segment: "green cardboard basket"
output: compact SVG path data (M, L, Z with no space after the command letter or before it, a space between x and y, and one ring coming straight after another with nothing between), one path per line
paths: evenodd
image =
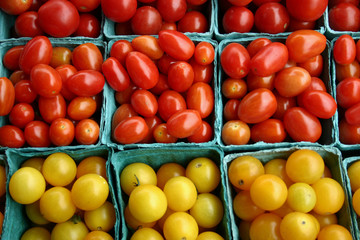
M266 163L271 160L278 158L286 160L294 151L301 149L309 149L315 151L321 155L324 160L325 164L330 170L333 178L340 183L344 190L345 194L345 198L344 205L337 214L339 224L347 228L351 233L354 239L358 239L358 233L354 228L353 218L351 212L351 207L349 203L349 196L347 190L347 184L343 170L341 152L337 148L331 147L310 147L296 146L298 147L282 148L277 148L259 151L249 152L238 152L225 155L223 167L223 181L226 185L227 191L227 196L228 207L230 210L231 227L233 236L233 239L239 239L239 233L238 224L240 220L234 213L233 208L233 199L236 193L228 179L228 175L227 175L229 166L232 160L238 157L250 155L258 159L263 163Z

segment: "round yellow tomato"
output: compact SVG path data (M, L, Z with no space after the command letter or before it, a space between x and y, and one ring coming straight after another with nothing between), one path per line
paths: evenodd
M265 173L267 174L271 174L275 175L279 177L284 181L287 186L289 186L294 183L293 182L288 176L285 169L286 164L286 160L284 159L272 159L264 165Z
M25 231L21 237L20 240L50 240L51 238L51 236L50 231L43 227L32 227Z
M89 211L85 211L84 214L84 220L87 227L92 231L99 230L103 231L108 232L114 227L116 219L116 215L114 206L111 202L107 201L103 204L103 205L96 209Z
M196 239L198 235L199 229L195 219L189 214L185 212L176 212L168 216L168 217L165 221L163 228L163 232L165 239L177 239L196 240Z
M281 207L286 201L288 192L286 185L282 179L274 175L268 174L264 174L255 179L255 180L251 186L250 190L250 194L251 198L255 205L265 210L271 211Z
M167 200L164 192L158 187L150 184L142 185L135 188L130 194L128 204L130 212L134 218L138 219L140 222L147 223L153 222L158 220L165 214L167 207Z
M9 183L9 192L12 198L17 202L21 204L30 204L40 199L40 198L45 191L46 183L44 178L42 174L37 170L33 168L29 167L24 167L17 170L11 177Z
M306 213L311 211L314 207L316 203L316 195L314 190L309 184L305 183L295 183L289 187L288 190L288 195L287 202L290 207L295 211L302 212Z
M32 167L40 171L41 173L42 171L42 167L45 160L44 158L38 157L32 157L34 158L30 158L25 161L21 164L21 167Z
M120 184L123 191L128 195L138 186L148 184L157 185L157 177L155 172L153 168L147 164L138 162L139 163L133 163L128 165L121 171L120 178Z
M190 214L194 217L199 226L199 227L208 228L212 228L217 226L221 221L223 217L224 213L224 208L222 203L220 199L215 195L211 193L200 193L197 198L196 202L190 210Z
M208 193L216 189L216 188L220 182L220 169L211 159L203 157L193 159L189 162L186 168L186 177L193 181L199 193Z
M321 229L326 226L332 224L337 224L338 222L338 220L336 214L322 215L316 213L312 211L310 214L314 216L318 221L320 226L319 225L320 229Z
M224 240L224 238L217 233L212 231L207 231L200 233L196 239L197 240Z
M113 238L109 233L102 231L92 231L88 233L84 239L85 240L113 240Z
M197 191L195 186L193 182L189 178L182 176L177 176L169 179L165 185L163 190L166 196L168 204L168 207L175 211L186 211L190 209L195 203L197 198Z
M260 160L254 157L250 156L241 156L231 161L231 162L228 169L228 173L229 179L232 185L237 188L243 190L249 190L254 180L259 176L263 174L264 174L264 167Z
M344 191L342 187L336 180L329 178L322 178L312 185L312 186L316 194L317 201L313 210L315 212L322 215L333 214L339 211L343 205L345 199L345 195Z
M99 175L103 177L107 180L106 169L106 159L102 158L104 157L96 156L90 156L92 157L88 157L80 161L77 168L76 178L78 178L86 174L90 173L94 173Z
M168 207L165 213L157 222L157 225L161 228L159 229L163 229L163 224L164 226L165 221L169 215L170 216L172 213L176 212L175 211L169 208Z
M85 223L80 220L78 220L72 219L62 223L57 223L52 230L51 235L51 240L63 240L65 239L80 240L84 239L89 232L85 224Z
M233 200L233 206L234 212L240 219L248 221L252 220L256 217L265 212L266 211L262 209L255 205L251 199L249 191L239 191Z
M358 176L360 176L360 161L356 161L350 165L347 170L348 176L350 181L351 189L354 192L358 189L360 188L360 180Z
M288 158L286 164L286 172L290 179L295 182L302 182L310 184L316 183L315 182L320 179L324 172L324 167L325 165L322 157L316 152L312 150L306 149L300 149L292 153Z
M271 211L269 212L276 214L281 217L283 218L285 216L289 213L295 211L291 208L290 207L289 205L286 201L281 207Z
M140 228L131 236L130 240L142 240L146 239L157 240L162 240L164 239L159 232L151 228Z
M35 202L34 203L25 205L26 214L30 221L38 225L44 225L49 223L50 222L46 219L44 217L41 213L40 210L40 200L39 200Z
M315 240L317 236L318 232L317 224L316 223L311 215L306 213L296 212L292 212L285 216L282 220L280 224L280 233L283 239L284 240Z
M128 227L134 230L141 228L146 228L144 227L152 228L157 223L156 221L148 223L143 223L138 220L132 216L132 215L130 212L128 205L127 205L124 210L124 215L125 221Z
M281 240L280 229L281 218L277 215L272 213L264 213L255 218L251 223L249 231L250 239L264 239Z
M337 224L333 224L326 226L320 231L318 236L318 240L351 240L353 239L351 234L349 231L349 230L342 226Z
M159 168L156 173L157 177L157 186L163 189L166 183L170 178L178 176L185 176L185 168L181 165L177 163L166 163L162 165Z
M358 189L354 192L354 193L352 197L352 201L353 207L357 215L360 216L360 188Z

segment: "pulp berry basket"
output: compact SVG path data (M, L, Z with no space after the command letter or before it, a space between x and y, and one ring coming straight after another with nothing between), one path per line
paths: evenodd
M250 152L238 152L229 154L224 157L223 172L223 181L225 184L227 190L226 195L230 214L232 234L233 239L239 239L239 233L238 224L241 220L234 214L233 207L233 199L236 195L236 191L232 186L228 178L228 171L230 163L236 158L242 156L251 156L257 158L264 164L273 159L287 159L290 155L292 153L300 149L307 149L315 151L324 159L324 163L330 170L333 179L340 183L340 184L344 190L345 196L344 204L337 214L339 224L347 228L353 236L353 239L358 239L358 231L354 227L353 216L351 213L351 207L349 203L349 196L347 190L347 181L346 181L342 166L342 159L341 152L337 148L329 147L309 147L297 146L299 147L281 148L277 148L270 150L266 150Z
M216 163L216 165L220 167L223 159L223 153L218 147L164 147L162 148L152 148L120 151L113 154L109 165L108 166L114 177L114 184L117 195L118 204L120 208L120 212L123 213L128 201L128 197L122 190L120 184L120 175L123 169L129 164L139 162L150 165L155 171L163 164L172 162L177 163L185 167L193 159L200 157L205 157L210 159ZM228 213L228 201L225 197L226 188L222 181L220 182L218 187L212 192L222 201L224 208L224 217L216 229L217 232L226 239L231 239L230 220ZM122 240L130 239L132 233L125 223L124 215L121 213L121 220L122 224L119 232L122 232Z
M50 41L53 47L65 47L71 50L83 43L92 43L98 47L102 54L104 59L107 53L107 43L103 41L99 40L94 40L94 41L75 39L77 40L63 39L56 39L52 38ZM6 40L0 43L0 59L4 59L3 58L6 52L10 49L15 46L25 45L30 39L20 38L18 39L14 39ZM105 121L103 116L105 109L104 104L103 106L104 100L104 90L100 94L101 103L98 107L96 113L92 116L95 121L99 124L99 127L101 127L103 121ZM11 74L11 71L5 68L1 60L0 65L0 77L5 77L9 78ZM0 127L9 124L8 116L0 116ZM88 146L100 146L100 139L103 131L100 130L98 142ZM86 145L79 145L75 144L76 140L75 142L69 146L76 148L81 148ZM24 149L25 148L33 149L27 145L26 145L24 145ZM7 149L4 147L0 146L0 150L3 149Z
M283 147L306 146L327 146L329 147L335 145L337 132L338 132L337 120L338 112L330 119L320 119L322 130L322 134L319 140L315 143L302 141L303 142L296 142L288 138L287 138L282 142L276 143L254 142L250 140L247 144L241 145L226 145L221 138L221 134L222 128L226 121L223 114L226 101L226 99L222 93L221 87L227 76L221 66L220 60L218 62L218 73L219 85L218 92L220 104L220 107L218 116L221 116L220 120L219 129L220 134L218 135L217 142L225 151L252 150ZM330 42L327 41L326 47L322 54L324 63L323 66L323 73L319 76L323 81L329 94L335 98L335 85L330 72L331 61L330 46ZM231 43L239 43L245 47L252 41L258 38L259 37L251 37L239 39L225 39L220 42L218 50L219 51L218 55L220 56L225 47ZM285 43L287 37L267 37L261 35L260 37L264 37L269 39L273 42L280 42Z
M189 37L195 44L204 41L208 42L212 44L215 50L215 56L213 64L214 68L213 77L210 83L214 93L214 108L211 114L205 120L212 126L213 130L213 135L210 141L201 143L192 143L185 140L187 139L180 139L175 143L144 143L124 144L120 144L116 142L112 137L111 129L112 119L114 113L119 106L115 99L115 91L108 84L104 88L104 98L105 113L103 114L104 120L101 127L102 131L101 142L115 148L120 149L128 149L148 147L155 147L180 146L211 146L215 145L217 136L219 135L219 131L220 111L220 104L218 92L218 87L219 89L217 74L218 64L217 49L218 45L217 42L209 39L197 37ZM124 37L111 40L108 45L108 49L107 52L110 53L111 48L117 40L126 40L131 42L134 37Z
M105 146L100 146L95 148L71 149L65 147L59 148L45 149L41 151L24 151L21 149L8 149L6 152L6 156L8 160L9 167L5 209L6 213L4 221L2 239L20 239L22 235L29 227L33 226L31 222L27 217L25 211L25 206L14 201L9 193L9 181L11 177L21 166L24 161L30 158L35 157L45 158L51 154L58 152L62 152L71 156L77 164L82 160L88 157L95 156L102 157L108 161L111 157L111 150ZM120 224L120 215L114 193L114 187L112 184L111 174L107 172L109 187L109 196L108 201L112 202L114 206L116 215L116 221L114 229L109 233L113 236L116 236L120 234L117 230Z

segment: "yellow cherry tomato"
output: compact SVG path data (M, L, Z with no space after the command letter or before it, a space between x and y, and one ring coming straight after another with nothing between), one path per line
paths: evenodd
M291 208L295 211L302 212L306 213L311 211L315 206L316 202L316 195L314 190L309 184L305 183L295 183L289 187L288 190L288 195L287 202L290 207Z
M285 216L282 220L280 224L280 233L283 240L315 240L317 236L318 232L317 224L316 223L311 215L306 213L296 212L292 212Z
M96 156L91 156L81 160L77 167L76 179L86 174L90 173L94 173L99 175L103 177L107 180L106 169L106 159L102 158L104 157Z
M233 206L234 212L240 219L248 221L252 220L256 217L265 212L266 211L260 208L256 205L254 203L251 199L249 191L239 191L233 200Z
M275 175L279 177L284 181L287 186L289 186L294 183L293 182L288 176L285 169L286 164L286 160L284 159L272 159L264 165L265 173L267 174L271 174Z
M318 236L318 240L351 240L353 239L349 230L342 226L337 224L333 224L326 226L320 231Z
M185 168L181 165L177 163L166 163L162 165L159 168L156 173L157 177L157 186L163 189L166 183L170 178L178 176L185 176Z
M51 235L48 229L47 229L43 227L32 227L28 229L23 233L23 234L20 239L21 240L49 240L51 239Z
M159 232L151 228L144 227L146 228L141 228L136 231L131 237L130 240L143 240L147 239L156 240L162 240L164 239Z
M32 167L40 171L41 173L42 171L42 166L45 160L44 158L38 157L32 157L34 158L30 158L24 161L21 165L21 167Z
M354 192L358 189L360 188L360 178L359 180L360 172L360 161L355 161L348 167L347 172L350 182L352 192Z
M255 218L252 222L249 229L250 239L262 239L281 240L280 229L280 224L282 219L277 215L272 213L264 213Z
M165 239L177 239L196 240L196 239L198 235L199 229L195 219L189 214L185 212L176 212L168 216L168 217L165 221L163 229L163 232Z
M224 238L220 235L218 233L211 231L206 231L201 233L200 233L196 239L197 240L224 240Z
M116 215L114 206L111 202L107 201L103 204L103 205L96 209L89 211L85 211L84 214L84 220L87 227L92 231L99 230L103 231L108 232L114 227L116 220Z

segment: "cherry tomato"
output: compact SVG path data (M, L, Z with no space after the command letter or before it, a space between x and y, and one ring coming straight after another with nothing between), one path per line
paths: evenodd
M259 38L255 39L248 44L246 48L251 58L261 49L272 42L269 38L268 38L262 37L264 38Z
M304 21L298 20L290 16L290 23L288 28L287 31L291 32L299 30L304 29L314 30L316 26L316 21Z
M213 62L215 55L215 51L213 45L211 45L211 43L203 41L196 45L194 53L194 58L197 63L203 65L207 65Z
M71 0L71 1L78 10L80 12L90 12L96 9L100 4L100 0Z
M162 49L160 47L157 39L153 36L146 35L142 35L137 37L136 37L131 41L131 45L133 48L135 50L143 53L149 57L154 60L160 59L163 55L164 53Z
M126 70L120 63L117 59L113 57L108 57L110 58L106 59L102 65L102 71L108 84L116 91L122 91L129 87L130 83L130 78Z
M49 130L50 141L56 146L66 146L71 144L74 138L75 134L75 130L74 125L69 119L63 118L56 118L51 124Z
M359 114L360 108L360 104L358 103L354 105L345 110L345 116L346 122L352 125L356 125L360 124Z
M193 10L188 12L182 17L178 23L177 30L181 32L191 32L204 33L208 31L209 27L207 19L204 14L198 11Z
M304 62L307 60L320 54L325 50L326 46L326 37L322 34L314 30L297 30L289 35L286 40L286 46L288 47L289 55L289 59L291 59L298 63Z
M80 122L76 124L75 129L75 137L76 141L80 144L86 145L95 144L97 141L99 137L100 128L97 122L91 119L84 119L80 121Z
M312 77L319 77L321 74L323 70L323 59L322 55L318 55L302 63L298 63L297 66L301 67L307 70Z
M84 43L78 46L73 50L72 55L72 63L77 70L92 70L101 71L101 67L103 62L103 58L102 54L100 50L95 44L88 42L89 43Z
M157 61L157 65L160 72L167 75L168 71L169 68L171 64L177 61L175 58L169 56L170 55L166 54L167 53L163 54L161 58Z
M238 107L240 103L240 100L236 99L229 99L225 104L223 112L224 113L224 117L226 121L232 120L236 120L238 119L237 112Z
M77 97L73 99L72 99L68 105L67 108L67 113L69 117L73 120L82 120L88 118L90 118L95 112L97 108L97 104L95 100L91 97Z
M10 113L10 112L13 107L15 100L15 89L12 83L8 78L4 77L0 77L0 116L4 116Z
M27 143L28 144L33 147L49 147L51 144L49 133L49 125L42 121L32 121L25 126L24 133L25 139Z
M347 78L351 77L360 78L360 65L358 61L356 60L352 62L352 63L344 65L340 64L337 64L335 65L336 69L336 80L340 82L341 81Z
M159 42L160 46L164 51L166 53L177 60L183 60L185 61L189 59L193 56L195 49L195 45L189 37L180 32L172 30L163 30L159 32Z
M194 133L201 125L202 124L202 120L200 114L197 110L187 109L186 110L182 110L175 113L169 118L166 124L168 132L171 135L178 138L185 138L190 136L194 134Z
M24 0L26 1L18 0L5 0L0 3L0 8L5 12L8 14L13 15L18 15L26 11L30 8L32 4L32 0Z
M347 3L343 2L345 3L340 3L330 9L328 15L330 28L337 31L352 31L356 32L359 31L360 27L360 10L354 5L350 3Z
M326 87L324 83L321 79L316 77L312 77L311 80L310 86L307 88L296 97L296 101L298 105L298 106L302 107L304 106L303 99L304 96L306 92L314 90L318 90L326 92L327 91Z
M78 239L85 239L85 238L89 231L83 221L78 221L68 220L68 221L56 224L53 228L51 234L51 238L54 240L69 239L73 238Z
M249 3L253 1L251 0L229 0L227 1L234 5L239 6L245 6L249 4Z
M101 24L97 18L92 14L85 13L81 13L83 14L80 14L79 25L73 35L76 36L80 36L87 37L96 38L100 35L101 25L100 27Z
M76 73L69 78L66 82L66 87L71 91L78 96L87 97L93 96L101 92L102 91L105 84L105 80L103 76L100 72L92 70L81 70Z
M245 47L242 45L238 43L231 43L225 47L222 52L220 58L220 62L222 67L224 71L229 77L234 78L241 78L245 77L248 73L250 69L250 57Z
M115 93L115 99L117 103L122 104L126 103L130 103L130 98L133 92L137 89L139 89L131 82L130 81L130 86L126 89L124 91L118 92Z
M43 36L36 36L27 42L23 50L20 55L19 59L19 63L20 69L24 71L26 74L30 74L31 69L36 65L40 63L47 64L49 64L51 60L52 56L52 45L50 41L47 37Z
M179 61L177 62L172 64L169 69L168 74L168 84L170 88L176 91L180 92L184 92L188 90L191 86L193 82L194 78L194 72L191 66L188 62L183 61Z
M265 3L270 2L279 2L282 0L254 0L252 1L255 5L259 6Z
M268 119L264 121L256 124L251 127L251 140L255 142L263 141L264 142L271 143L275 143L284 141L286 137L286 132L283 124L281 120L275 119Z
M22 50L23 52L24 46L22 45L18 45L20 46L15 46L6 51L3 57L3 63L5 67L6 68L12 71L18 70L19 68L19 60Z
M187 9L187 5L186 0L158 0L156 6L156 7L160 13L164 21L169 22L175 22L180 20L185 14Z
M301 3L295 0L287 0L286 3L286 7L290 15L295 18L299 20L308 21L314 21L318 19L322 16L326 9L328 4L328 0L306 0L301 2Z
M61 77L57 71L53 68L48 65L44 64L36 64L32 69L30 75L30 79L32 88L41 96L50 98L55 96L60 93L62 86L62 81Z
M254 90L258 88L266 88L273 91L274 87L275 73L268 76L262 77L257 75L251 71L250 71L247 76L246 80L248 91L250 91Z
M260 32L275 34L285 32L288 27L290 22L290 18L287 10L282 4L275 2L268 2L270 3L265 3L260 6L256 11L254 17L254 22L257 29Z
M178 139L178 138L173 136L169 134L167 128L166 123L161 123L154 128L153 135L155 142L160 143L176 143Z
M106 17L115 22L125 22L131 19L135 13L137 8L137 1L135 0L125 0L121 1L115 0L101 0L101 7L103 12Z
M245 7L233 6L228 9L225 13L222 20L222 25L224 29L225 33L237 32L242 33L250 32L254 24L254 15L249 9Z
M60 93L52 98L48 98L40 96L38 101L39 109L40 113L42 117L46 122L50 123L54 120L61 117L64 118L66 115L66 104L65 100Z
M0 139L0 146L14 148L18 148L22 147L25 143L25 140L23 131L19 128L15 126L11 125L5 125L1 127L0 128L0 135L2 136Z
M114 57L124 66L125 66L125 62L126 56L129 52L133 51L132 44L127 40L118 40L112 44L110 51L110 57Z
M16 18L15 25L15 30L16 34L20 37L33 37L41 35L43 35L43 32L40 27L38 23L38 13L34 11L28 11L23 13Z
M212 88L209 84L201 82L199 82L194 84L189 88L187 92L186 99L187 107L190 109L194 109L198 111L203 119L207 117L213 112L215 103L214 96L214 92Z
M356 44L354 39L349 35L346 34L341 36L335 41L333 48L333 53L335 62L339 64L348 64L352 63L355 59L356 55Z
M15 89L15 100L18 102L30 103L34 102L37 96L37 94L33 89L31 86L31 82L28 80L22 80L17 83L16 83L14 87Z
M145 89L149 89L153 87L157 84L159 77L159 72L155 64L149 57L142 53L137 51L133 51L128 53L126 59L126 68L131 79L134 84L139 87Z
M124 103L117 108L112 117L112 132L113 132L115 128L120 122L129 117L136 116L138 115L134 109L133 108L131 104L125 103Z
M162 121L159 117L155 115L156 116L144 118L145 121L149 129L148 135L140 142L142 143L153 143L155 141L154 136L154 129L159 125L163 122Z
M346 109L350 107L359 102L360 102L360 79L358 78L347 78L342 81L337 85L336 90L337 101L339 105L340 106Z
M158 34L161 29L162 23L162 18L159 12L156 8L149 6L142 6L137 9L134 15L131 20L131 27L134 34L139 35L154 35Z
M269 90L264 88L260 88L252 91L247 94L240 102L238 109L238 118L243 121L247 123L258 123L263 121L269 118L276 112L277 106L276 98L274 94Z
M147 136L149 129L145 121L142 117L137 116L133 116L125 119L117 125L114 131L114 138L118 143L125 144L129 144L136 143L141 141Z
M327 119L331 118L335 113L337 109L337 105L335 99L328 93L324 91L318 90L312 90L305 93L304 92L303 101L304 107L311 113L320 118Z
M17 70L12 73L11 74L9 78L13 84L15 84L22 80L28 80L29 78L29 76L28 75L24 73L25 72L21 70Z
M66 47L53 47L53 52L52 57L50 62L50 66L54 68L55 68L61 65L70 64L71 58L72 53L70 49Z
M214 67L213 63L206 65L201 65L196 62L194 58L193 57L190 61L190 65L192 66L194 73L194 79L193 83L197 82L201 82L210 83L213 78L214 68Z
M187 140L190 142L199 143L207 142L211 141L211 140L213 136L213 129L209 123L203 120L202 123L202 124L194 133L194 134L188 137L187 136Z
M153 117L157 113L158 107L158 103L156 98L150 91L142 89L137 89L139 90L135 90L131 96L131 104L135 111L139 114L145 117Z
M34 120L35 115L33 107L29 104L25 103L19 103L15 105L14 105L9 115L9 120L11 124L16 126L20 128L24 128L26 124Z
M163 22L162 25L161 30L177 30L177 26L176 23L172 22Z
M225 145L243 145L248 143L250 139L250 129L248 125L244 122L240 120L230 120L223 125L221 134L222 140L223 141Z
M303 108L299 107L294 107L287 110L284 115L284 120L283 120L286 131L289 135L294 141L305 141L314 142L318 141L321 136L322 132L322 127L320 122L317 117L312 114Z
M165 121L166 121L175 113L182 110L185 110L187 106L186 107L186 102L183 96L179 93L173 90L166 90L159 96L158 101L158 112L161 118Z
M245 80L239 79L228 78L224 80L221 86L221 91L223 95L227 98L235 99L239 99L243 97L244 97L247 92L247 82L243 81Z
M80 18L79 13L75 6L69 1L60 0L62 1L47 1L39 8L38 13L39 24L42 30L46 33L54 37L67 37L74 33L78 27Z
M159 80L156 85L152 88L150 89L150 93L151 92L156 95L160 95L165 91L170 89L170 88L167 81L167 76L163 74L160 73L159 76Z
M297 102L295 97L284 97L280 95L276 90L274 93L277 103L277 109L275 113L274 113L272 117L278 119L282 120L285 113L288 109L293 107L297 106Z
M282 70L277 74L275 78L274 85L279 94L285 97L292 97L296 96L302 92L310 86L311 82L311 77L307 70L303 68L299 67L290 67Z
M339 123L339 134L340 142L344 144L360 144L360 125L352 125L346 122L346 119L342 119Z
M278 42L270 43L261 49L251 58L250 65L252 72L256 75L264 77L268 76L275 73L282 69L288 61L288 52L287 47L282 43Z
M77 96L69 90L66 83L69 78L77 72L76 68L74 66L67 64L59 66L55 70L60 74L62 81L62 88L60 92L66 100L71 100Z

